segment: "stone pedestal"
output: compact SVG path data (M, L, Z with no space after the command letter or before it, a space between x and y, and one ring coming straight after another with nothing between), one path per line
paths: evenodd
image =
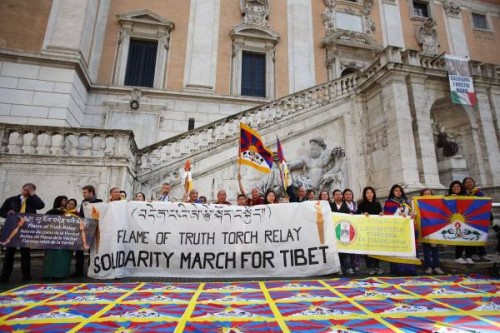
M438 162L439 178L443 185L448 186L453 180L458 180L462 181L465 177L469 176L469 170L467 167L466 161L462 155L457 155L450 157L446 158Z

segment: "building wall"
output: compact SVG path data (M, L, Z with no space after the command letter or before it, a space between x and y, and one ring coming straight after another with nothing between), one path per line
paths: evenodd
M472 23L471 9L469 7L462 11L462 16L464 23L465 35L470 53L470 59L476 60L482 62L499 64L500 60L500 13L486 13L482 7L478 7L480 13L488 14L489 23L492 25L492 31L485 31L474 29Z
M174 22L175 27L171 35L169 52L167 66L167 90L178 91L182 90L184 71L185 57L189 16L190 1L162 0L123 0L119 1L112 1L110 6L102 59L97 84L112 85L113 71L115 64L119 33L119 24L116 15L133 10L145 9L149 9L157 14Z
M29 51L38 51L41 49L53 0L32 0L28 1L8 0L2 0L0 3L0 48L5 48Z

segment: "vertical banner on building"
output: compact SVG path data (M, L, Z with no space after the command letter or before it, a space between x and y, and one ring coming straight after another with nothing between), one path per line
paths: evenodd
M473 105L477 105L476 93L475 95L472 78L470 75L468 60L461 58L447 55L445 56L449 77L450 87L452 98L452 102L456 104Z

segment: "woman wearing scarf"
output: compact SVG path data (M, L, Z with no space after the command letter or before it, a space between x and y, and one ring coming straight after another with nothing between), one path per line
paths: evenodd
M434 272L438 274L444 274L444 271L440 267L439 249L437 244L423 243L422 246L423 247L424 263L426 268L425 271L426 274L430 274ZM429 188L425 188L420 191L420 196L434 196L433 191Z
M352 190L348 188L346 188L343 192L343 199L347 206L349 210L350 214L357 214L358 206L356 202L354 200L354 196ZM350 254L351 267L353 268L354 272L358 272L360 268L360 255L358 254Z
M391 188L389 196L384 205L384 215L391 215L404 217L408 217L412 215L412 210L407 198L402 187L398 184L394 184ZM390 263L390 269L392 274L401 274L416 275L416 269L415 265L395 263Z
M455 263L462 264L474 264L474 262L471 258L474 252L475 248L470 246L457 245L455 248ZM463 186L461 182L456 180L450 184L448 192L448 196L461 196L464 194L464 190ZM462 256L465 251L465 260Z
M374 188L370 186L363 188L363 193L362 200L358 206L357 214L364 214L365 216L372 215L382 215L382 208L381 204L377 201L376 197L376 193ZM377 274L381 275L385 272L380 268L380 260L366 255L366 264L368 271L369 275Z
M49 249L47 253L44 265L43 276L44 279L67 279L70 275L70 269L73 250L57 249ZM54 208L46 213L49 215L58 215L71 216L79 218L78 210L76 210L77 202L75 199L70 199L65 203L64 208L60 207L56 207L56 201L61 197L57 197L54 203ZM68 199L64 197L66 201Z
M462 183L465 195L468 196L484 197L485 195L483 191L478 187L477 188L474 179L470 177L467 177L463 179ZM487 255L485 246L477 246L474 252L479 256L480 260L485 261L490 261L490 259ZM493 221L493 216L491 213L490 217L490 221Z

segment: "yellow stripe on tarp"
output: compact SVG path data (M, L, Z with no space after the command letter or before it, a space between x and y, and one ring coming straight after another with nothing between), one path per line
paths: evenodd
M388 322L378 314L371 311L364 306L358 303L354 300L352 298L348 297L331 286L326 283L322 280L317 280L330 291L346 302L348 302L368 315L368 318L372 318L378 321L390 329L394 332L405 332Z
M102 309L83 321L78 325L71 329L68 333L78 332L82 327L89 323L93 322L102 315L112 308L117 304L120 304L122 300L129 296L140 289L141 287L145 285L144 281L132 289L116 299Z
M198 288L194 294L189 302L189 304L184 313L179 321L177 326L174 332L179 332L179 333L183 332L188 319L191 317L192 313L194 310L197 303L198 298L205 286L205 283L200 283L199 287Z
M7 318L25 311L36 306L44 305L46 303L59 296L75 291L75 289L85 285L85 283L83 283L75 285L75 287L66 291L59 292L47 294L48 297L42 301L33 303L21 308L20 310L12 312L6 315L7 316L0 317L0 323L5 322ZM13 290L18 290L20 287ZM28 285L24 285L23 287L27 286ZM48 296L51 295L53 296Z
M406 289L400 285L395 285L394 287L399 290L407 292L412 295L418 296L420 299L424 299L433 302L451 309L457 311L460 315L469 316L482 321L486 322L500 328L500 324L488 319L483 317L483 315L491 315L487 312L482 312L478 315L477 312L470 310L464 310L449 304L447 304L436 299L432 298L428 296L421 295ZM459 295L455 298L462 298L464 295ZM498 311L492 311L496 315ZM378 280L377 278L374 279Z
M388 262L395 263L407 264L416 265L422 265L422 262L419 258L415 257L405 257L387 256L369 255L369 257L377 259Z
M259 284L267 302L273 313L277 322L281 329L283 333L289 333L290 331L274 301L270 295L264 282L260 281Z

